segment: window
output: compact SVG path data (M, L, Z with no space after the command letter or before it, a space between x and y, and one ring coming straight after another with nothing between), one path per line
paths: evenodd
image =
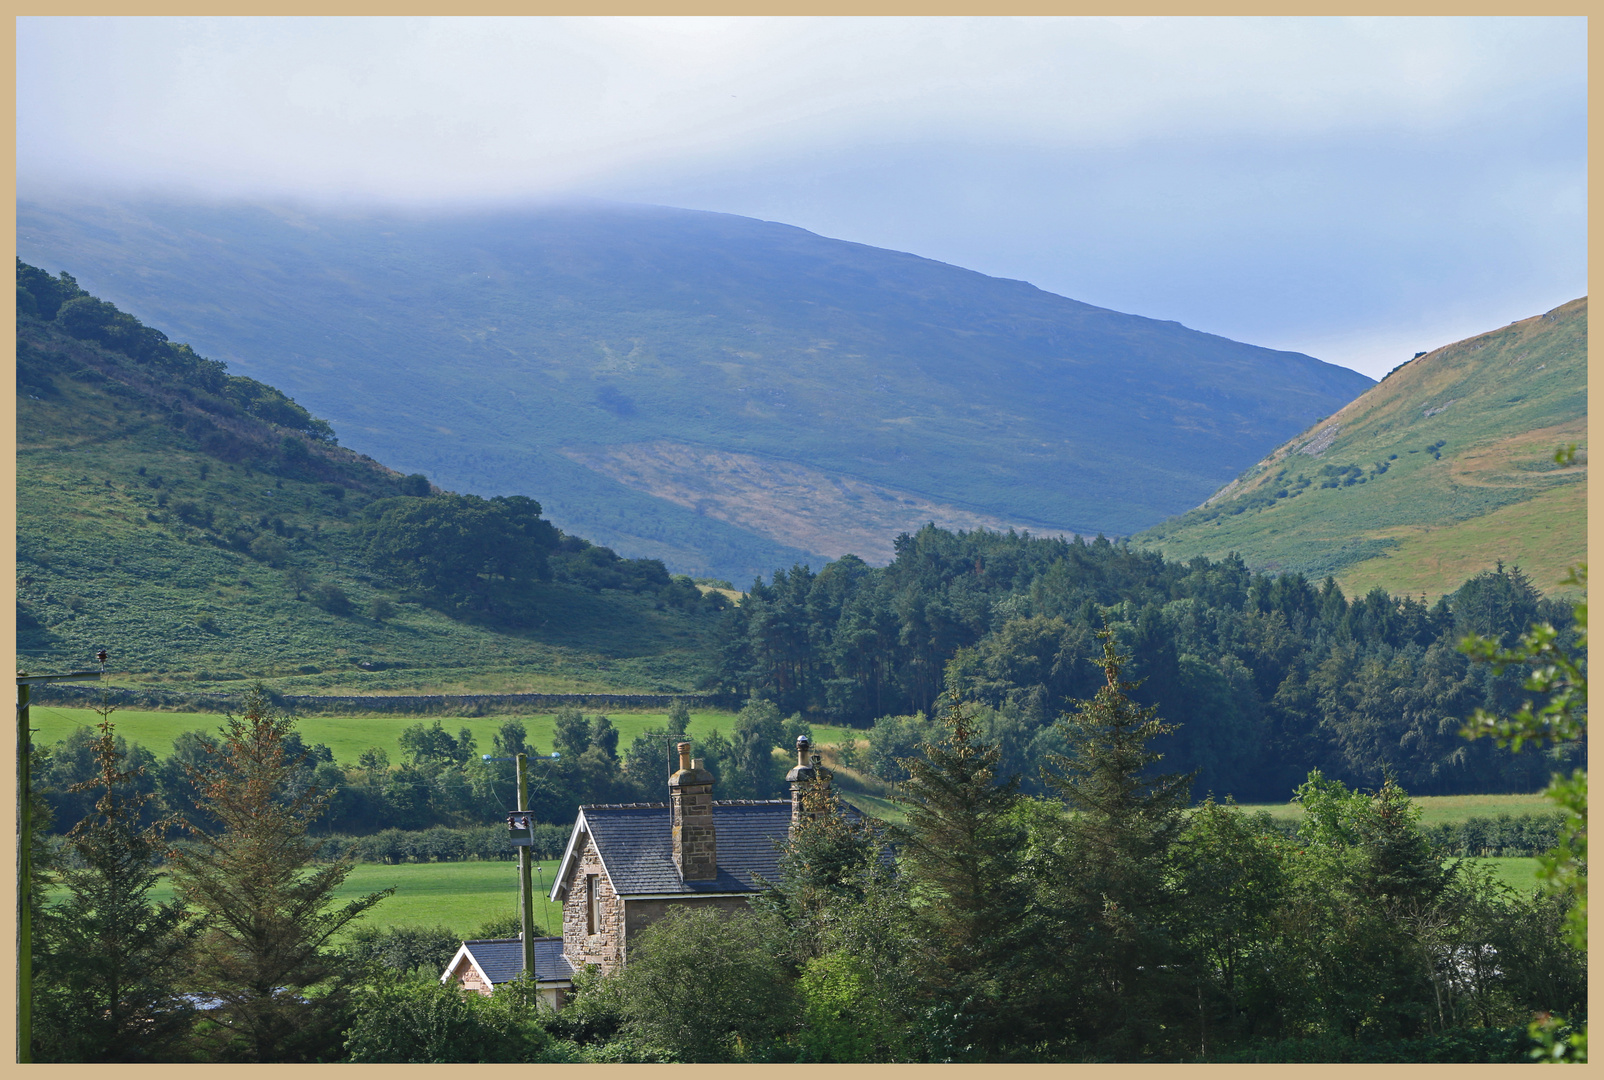
M598 933L599 915L598 875L594 874L586 874L587 934L593 935Z

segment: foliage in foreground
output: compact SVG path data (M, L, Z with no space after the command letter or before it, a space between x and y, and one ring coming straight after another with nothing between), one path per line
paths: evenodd
M1562 646L1560 635L1551 622L1533 624L1512 649L1503 649L1496 639L1473 635L1464 640L1463 650L1501 672L1505 667L1518 666L1530 670L1522 688L1543 696L1539 707L1529 698L1510 717L1501 717L1478 708L1462 732L1469 738L1489 736L1517 751L1528 741L1533 744L1579 742L1585 737L1587 694L1585 663L1587 608L1585 594L1572 613L1576 632L1573 653ZM1585 956L1587 948L1587 772L1579 767L1568 777L1555 775L1545 794L1565 813L1563 839L1544 859L1538 875L1570 903L1566 926L1569 943ZM1532 1022L1531 1031L1541 1047L1534 1055L1550 1061L1587 1061L1587 1026L1585 1020L1574 1026L1563 1017L1545 1014ZM1566 583L1586 589L1587 567L1574 567ZM1567 464L1575 458L1575 444L1556 452L1556 463Z

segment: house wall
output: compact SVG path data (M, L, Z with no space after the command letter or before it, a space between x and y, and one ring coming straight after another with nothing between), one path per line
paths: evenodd
M654 899L626 899L624 907L624 940L626 951L630 941L648 926L660 920L673 908L712 909L725 913L746 910L749 905L749 896L704 897L690 896L682 898Z
M564 955L576 970L589 963L599 965L605 974L623 963L624 905L613 890L595 850L592 837L588 833L583 836L580 850L567 880L563 912ZM587 934L587 899L585 881L588 874L597 874L600 900L597 934Z
M493 989L479 974L468 957L464 956L458 961L457 965L453 970L452 975L463 989L470 990L485 996L491 996Z

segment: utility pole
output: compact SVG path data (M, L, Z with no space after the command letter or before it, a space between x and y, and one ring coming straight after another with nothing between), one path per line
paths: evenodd
M531 932L533 924L533 896L531 878L531 850L533 839L533 815L528 810L528 762L531 757L536 760L558 760L561 755L555 752L549 755L531 755L520 752L511 758L481 755L484 762L513 760L516 764L517 811L508 815L509 834L513 845L519 847L519 903L524 969L532 978L535 970L533 938ZM517 835L520 830L526 834L521 840Z
M532 815L529 820L530 844L519 848L519 877L522 948L525 975L532 980L535 976L534 944L532 935L533 915L533 901L531 875ZM527 754L519 752L516 756L517 788L517 806L519 813L528 813Z
M17 1063L31 1063L31 803L30 768L31 748L30 705L32 685L56 682L100 680L102 671L82 671L59 675L31 676L22 671L17 674L18 693L16 758L17 768L17 927L16 944L17 966ZM99 656L103 665L106 655L103 649Z

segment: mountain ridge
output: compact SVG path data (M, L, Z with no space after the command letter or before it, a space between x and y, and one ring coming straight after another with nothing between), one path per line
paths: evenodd
M75 271L107 294L307 402L364 451L454 489L486 494L536 489L554 521L624 552L662 558L675 568L738 580L833 554L713 517L580 464L616 448L670 441L911 494L938 506L1047 532L1125 534L1196 502L1306 421L1332 412L1371 383L1365 376L1305 356L1236 343L1168 321L1114 312L1009 279L735 215L644 207L572 207L434 217L138 204L66 210L19 202L19 249Z

